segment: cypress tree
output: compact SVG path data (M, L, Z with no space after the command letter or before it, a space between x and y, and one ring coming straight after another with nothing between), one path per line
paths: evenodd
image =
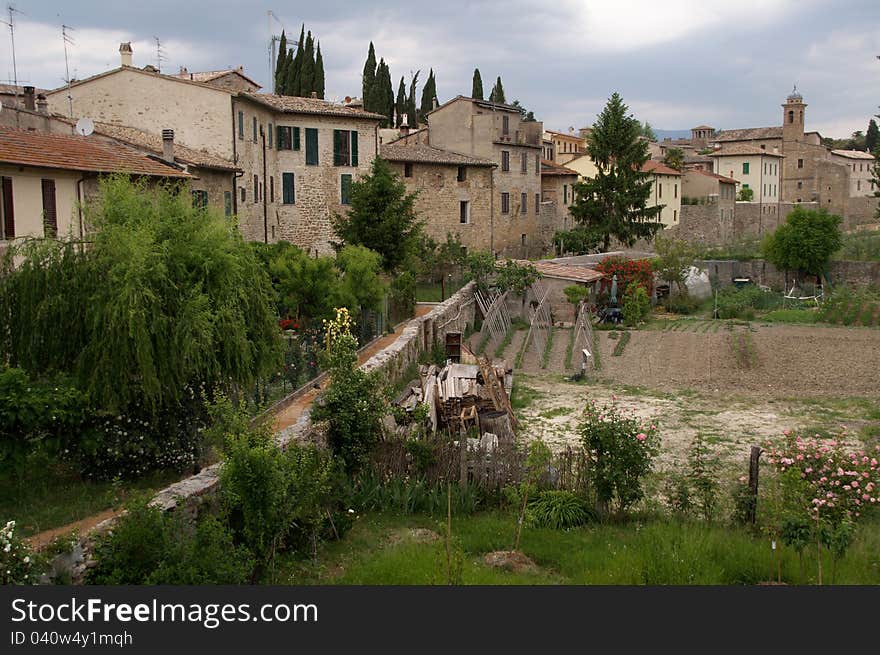
M395 127L401 127L402 123L402 118L406 110L406 90L403 76L402 75L398 89L395 108L396 116L396 122Z
M317 98L324 99L325 91L325 78L323 62L320 46L318 41L315 63L315 69L313 89L317 92Z
M478 68L474 69L472 88L472 93L471 97L475 99L482 100L484 99L484 95L482 81L480 72Z
M417 82L420 71L416 71L415 75L412 75L409 90L409 95L407 99L407 114L408 126L413 129L416 129L418 124L416 97Z
M506 100L502 83L500 76L498 76L495 85L492 90L489 100L496 103L502 104L506 104Z
M314 40L310 31L309 31L305 41L305 45L300 72L300 85L298 95L302 97L309 97L314 88L315 59L314 44Z
M284 30L282 30L282 34L280 38L278 55L276 62L274 84L274 94L282 94L285 80L285 71L287 60L287 42Z
M369 47L368 56L364 66L362 81L362 98L364 110L370 111L374 111L375 107L372 106L373 88L375 86L376 72L377 67L374 46L371 40Z
M866 151L873 153L880 145L880 129L879 129L876 121L872 118L869 122L865 137Z
M294 50L290 48L287 55L285 66L285 77L281 93L283 95L291 95L290 91L293 87L295 74L295 64L296 58L294 54Z
M292 64L288 69L287 79L285 87L285 95L296 96L300 95L301 83L301 73L303 64L305 35L304 23L301 28L301 34L297 46L296 53L293 57Z
M382 85L384 97L383 113L389 118L385 127L393 127L395 101L395 97L390 72L390 68L386 63L383 73Z
M430 68L429 77L423 88L419 114L419 119L421 123L426 123L426 116L433 108L433 100L436 94L436 84L434 76L433 69Z

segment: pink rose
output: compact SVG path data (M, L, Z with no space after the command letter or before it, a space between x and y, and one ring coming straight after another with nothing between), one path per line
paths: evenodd
M640 433L636 435L636 438L640 441L645 441L647 437L648 436L644 433Z

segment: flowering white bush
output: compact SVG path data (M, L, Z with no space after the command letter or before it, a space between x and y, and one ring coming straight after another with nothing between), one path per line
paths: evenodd
M6 585L21 584L35 584L37 576L34 567L34 556L30 548L19 538L15 536L15 521L8 521L0 530L0 584Z

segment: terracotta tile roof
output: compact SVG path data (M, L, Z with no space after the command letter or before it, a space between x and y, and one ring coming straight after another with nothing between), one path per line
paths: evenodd
M708 155L710 157L728 156L749 155L761 155L779 158L783 158L783 155L767 150L762 149L756 145L744 144L731 144L722 147L722 148L713 152Z
M73 80L70 86L73 88L92 81L98 79L116 74L122 71L128 71L163 79L197 86L232 95L234 91L210 84L182 78L175 75L165 74L132 66L126 66L112 69L90 76L81 80ZM45 91L45 94L67 93L67 84L55 89Z
M576 171L548 160L542 158L541 163L541 175L548 175L571 176L576 176L581 175Z
M149 150L157 154L161 154L163 150L162 137L157 134L148 133L133 127L101 122L95 122L95 132L132 145ZM197 167L232 171L241 170L234 165L232 161L210 153L193 149L176 142L173 147L175 159Z
M835 155L852 159L869 160L875 159L874 155L868 152L856 150L845 150L837 149L830 152Z
M5 95L15 95L24 96L24 85L18 85L18 86L11 84L0 84L0 94ZM35 96L46 92L46 90L38 88L35 88Z
M768 139L782 139L782 126L775 127L749 128L726 130L722 130L716 135L715 140L719 142Z
M388 161L411 162L437 164L492 167L498 165L493 161L461 154L426 145L391 144L382 144L380 151L380 156Z
M250 77L244 74L242 67L214 71L189 72L185 70L171 76L181 79L199 82L208 83L216 79L224 76L228 74L237 74L258 88L262 88L262 86Z
M86 137L20 130L0 126L0 162L28 166L107 173L115 172L163 177L189 178L193 176L177 168L140 153L128 146L107 143Z
M546 260L531 261L525 260L512 260L522 265L531 264L542 276L578 282L590 283L602 279L605 275L595 270L585 266L561 264Z
M574 134L553 130L549 129L545 129L544 131L551 134L575 140L580 141L587 141L578 134Z
M383 120L388 118L380 114L370 112L320 99L278 95L241 92L237 96L246 98L285 113L297 113L346 117L373 120Z
M519 109L511 105L490 102L485 100L481 100L461 95L459 95L441 104L436 108L426 114L429 115L457 101L462 100L467 101L485 108L507 111L518 114L520 113Z
M740 184L737 180L711 172L698 169L692 169L688 171L687 170L686 175L693 174L697 174L713 178L725 183L736 184Z
M648 160L642 167L642 172L655 174L680 176L681 172L663 164L663 162L655 160Z

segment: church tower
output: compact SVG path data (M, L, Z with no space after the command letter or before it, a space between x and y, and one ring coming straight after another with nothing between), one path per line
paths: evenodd
M786 102L782 105L783 109L783 141L788 142L795 141L802 142L804 137L805 115L806 105L803 100L803 96L798 92L795 86L792 92L787 98Z

